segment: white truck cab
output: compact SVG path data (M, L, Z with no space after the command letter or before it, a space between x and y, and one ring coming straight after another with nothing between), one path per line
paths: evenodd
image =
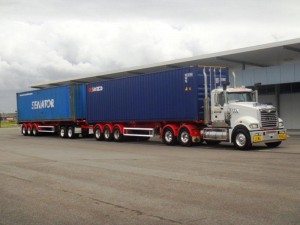
M237 149L246 150L250 148L253 144L260 143L264 143L269 147L276 147L280 145L283 140L287 139L287 133L284 127L282 119L278 118L277 111L274 106L265 104L258 103L258 96L257 91L244 87L232 88L228 88L225 84L224 87L212 90L210 103L210 110L205 110L210 113L210 118L206 128L204 128L202 132L204 140L209 144L214 144L223 141L233 143Z

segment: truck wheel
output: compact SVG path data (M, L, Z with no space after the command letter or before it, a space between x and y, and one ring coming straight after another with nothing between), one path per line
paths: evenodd
M233 141L236 148L240 150L248 150L252 147L250 134L249 133L247 130L243 129L237 129L234 133L233 137Z
M265 143L268 148L274 148L278 147L281 143L281 141L277 142Z
M60 134L61 139L62 138L66 138L67 134L66 129L67 128L63 126L61 127L60 128L60 132L59 130Z
M163 136L162 137L163 143L165 143L167 145L175 145L177 143L176 136L175 138L174 133L172 129L170 128L165 128L163 132Z
M189 130L186 128L181 128L179 134L178 139L179 137L179 143L183 146L187 146L187 147L192 145L192 140Z
M32 128L32 135L34 136L38 136L38 134L39 134L36 126L34 125Z
M25 136L27 136L28 135L26 127L23 125L22 125L21 129L21 133Z
M94 135L96 140L99 141L103 140L103 133L101 133L101 130L99 126L98 125L95 129L95 131Z
M123 134L121 134L119 127L115 127L113 133L113 137L116 142L122 142L123 140Z
M67 134L68 138L73 139L75 137L74 128L73 126L69 126L67 130Z
M113 137L113 135L112 135L108 126L105 126L104 129L104 140L107 141L111 141Z
M32 134L32 130L31 126L28 125L27 129L27 133L30 137Z

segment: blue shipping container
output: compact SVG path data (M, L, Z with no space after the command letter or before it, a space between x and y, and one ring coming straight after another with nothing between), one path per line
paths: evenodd
M73 121L79 119L86 119L86 85L72 85L70 86L64 86L44 89L25 92L21 93L17 93L17 102L18 118L18 122L31 122L54 121Z
M192 121L204 119L204 82L203 67L187 67L185 68L175 69L130 77L104 81L88 84L87 89L87 120L90 123L105 122L129 122L133 121L140 122L167 121ZM206 72L208 76L208 93L212 89L220 86L223 82L228 81L228 68L210 68L206 67Z

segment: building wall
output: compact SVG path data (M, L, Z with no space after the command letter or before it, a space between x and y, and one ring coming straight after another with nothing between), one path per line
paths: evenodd
M288 129L300 129L300 118L299 120L300 106L299 102L300 96L300 62L284 64L277 66L258 68L251 68L244 70L239 69L235 70L236 76L236 82L237 86L246 86L253 87L255 83L261 83L262 85L260 89L259 96L259 102L266 103L272 103L277 109L279 104L279 116L284 120L285 126ZM279 103L278 105L277 101L276 93L275 88L276 89L275 85L278 85ZM230 81L233 85L233 79L231 75Z
M283 83L289 83L300 82L300 63L290 63L288 64L284 64L277 66L253 68L250 68L245 70L239 69L235 70L235 72L237 76L236 82L238 86L244 85L247 86L252 86L256 83L262 83L262 85L278 84Z

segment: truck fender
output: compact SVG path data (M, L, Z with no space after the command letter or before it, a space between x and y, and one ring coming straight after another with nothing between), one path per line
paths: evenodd
M171 128L175 137L179 136L178 135L179 130L179 126L178 126L174 124L166 124L163 128L161 132L161 137L163 134L165 129L167 128Z
M183 128L185 128L189 130L190 134L192 137L195 136L201 136L200 131L200 130L197 126L189 124L185 124L181 125L179 129L178 130L178 131Z
M121 134L125 133L123 132L124 128L123 130L124 126L121 124L115 124L113 127L114 130L117 126L119 129ZM110 131L113 132L113 130Z
M109 129L111 134L112 132L113 134L113 125L109 124L105 124L103 128L103 131L105 126L106 128L106 125Z
M96 124L93 128L94 133L95 133L96 127L100 127L100 130L102 134L104 130L104 126L101 124Z
M231 140L233 140L233 136L236 130L239 129L244 129L248 131L249 133L249 130L245 125L241 124L236 126L235 126L231 133L230 138L230 142L234 142Z

